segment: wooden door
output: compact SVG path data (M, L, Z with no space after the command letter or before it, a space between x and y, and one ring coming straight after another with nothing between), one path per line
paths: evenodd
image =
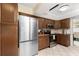
M61 44L65 46L70 46L70 35L66 34L68 35L62 35L61 40Z
M49 46L49 40L48 36L39 36L38 45L39 50L46 48Z
M1 55L1 3L0 5L0 57Z
M43 19L43 28L47 28L47 19Z
M44 42L45 42L44 46L46 49L49 45L49 36L47 35L48 36L44 36Z
M43 38L44 37L40 36L39 36L38 40L39 38L38 43L38 49L40 50L44 48L43 45L44 45Z
M2 19L2 23L16 23L17 22L17 18L18 12L17 14L18 10L18 5L15 3L3 3L1 6L1 11Z
M0 25L0 57L1 55L1 23Z
M61 24L63 24L61 26L63 29L68 28L70 28L70 19L69 18L67 19L61 20Z
M61 21L57 20L56 22L55 20L54 27L56 29L60 29L61 27Z
M1 5L1 17L2 15L1 20L1 24L2 22L1 26L2 30L1 31L2 35L1 33L1 40L2 38L1 42L1 47L2 45L1 50L2 48L1 52L1 55L4 56L14 56L18 55L18 24L17 20L18 12L18 8L16 3L4 3L2 4Z
M43 29L44 27L44 19L40 18L38 18L38 27L39 29Z
M13 24L8 25L10 24L2 24L2 55L5 56L15 56L19 54L17 54L18 52L18 27L17 27L15 23L15 25Z
M1 22L1 2L0 4L0 24Z
M54 26L54 20L50 20L52 25Z
M60 44L64 46L70 46L70 35L58 34L56 36L56 41L59 45Z

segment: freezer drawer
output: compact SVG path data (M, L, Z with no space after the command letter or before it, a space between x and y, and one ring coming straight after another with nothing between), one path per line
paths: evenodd
M20 51L19 52L20 56L32 56L37 54L38 52L38 46L37 41L30 41L28 42L20 43Z

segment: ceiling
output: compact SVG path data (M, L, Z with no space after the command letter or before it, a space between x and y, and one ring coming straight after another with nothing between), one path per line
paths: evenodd
M43 17L55 20L58 20L71 17L79 15L79 3L24 3L19 5L24 5L25 8L31 9L33 13L31 13L37 16ZM61 11L59 10L61 6L63 6L64 5L68 5L69 6L68 10L64 11ZM60 5L50 11L48 10L51 8L57 5L58 4Z

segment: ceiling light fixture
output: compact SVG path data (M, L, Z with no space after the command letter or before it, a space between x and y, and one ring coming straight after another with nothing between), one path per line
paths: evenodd
M59 10L60 11L65 11L69 9L69 5L64 5L60 7Z

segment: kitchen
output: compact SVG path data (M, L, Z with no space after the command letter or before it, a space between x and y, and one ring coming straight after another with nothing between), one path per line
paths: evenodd
M28 3L22 4L24 3L19 4L15 3L14 4L10 3L11 4L7 3L3 3L1 4L0 2L0 55L3 56L32 56L39 55L39 52L42 51L46 49L53 49L53 48L58 46L58 44L60 48L61 46L65 48L68 48L73 46L73 33L71 33L72 29L71 24L71 17L77 16L75 15L77 14L78 16L78 10L76 13L74 10L75 9L78 8L79 4L68 4L64 3L58 4L57 3L51 4L45 4L35 3L37 4L33 3L34 4L30 3ZM57 10L60 8L64 7L63 6L69 7L68 6L74 7L74 9L70 8L69 11L71 11L71 9L72 9L73 12L73 13L68 14L69 12L66 14L63 13L60 9L59 14ZM56 14L51 15L50 13L54 12L53 13L55 12ZM45 11L44 8L44 7L46 7ZM49 11L49 12L47 11L48 9ZM49 8L52 7L51 9ZM27 9L26 7L27 5ZM39 9L38 7L39 5ZM75 7L76 6L78 7ZM54 9L55 8L57 9ZM65 12L66 13L66 10Z
M65 19L58 21L45 19L42 19L38 20L38 27L40 30L39 35L38 33L39 41L37 42L41 42L39 44L39 49L46 48L44 47L40 47L44 45L43 44L44 42L47 46L47 48L49 46L50 48L50 44L53 42L58 43L65 46L70 46L70 34L66 33L66 32L70 27L69 23L70 25L70 20L69 19ZM47 31L49 33L46 33L46 29ZM50 23L51 26L49 26ZM45 42L43 40L46 40ZM50 42L48 43L46 41ZM51 44L54 45L56 44ZM48 39L46 39L46 38L47 38ZM47 45L47 44L48 44L48 45Z

